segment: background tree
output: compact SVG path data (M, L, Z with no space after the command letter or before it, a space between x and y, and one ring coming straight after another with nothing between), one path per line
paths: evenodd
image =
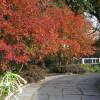
M100 1L98 0L65 0L65 2L73 11L78 12L81 10L83 12L87 12L95 16L96 16L96 17L100 22ZM60 0L58 0L58 1L59 1Z

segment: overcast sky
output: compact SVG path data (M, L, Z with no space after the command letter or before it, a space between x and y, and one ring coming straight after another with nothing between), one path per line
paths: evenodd
M93 23L93 27L97 27L97 25L99 29L100 28L100 24L95 16L94 16L90 14L85 12L84 14L87 18L87 19Z

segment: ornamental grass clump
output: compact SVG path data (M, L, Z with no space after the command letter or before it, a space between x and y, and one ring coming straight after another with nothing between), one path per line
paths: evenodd
M2 79L0 83L0 96L2 96L2 97L6 97L6 99L5 100L8 100L8 99L10 96L14 96L15 98L16 96L14 96L14 94L16 92L22 93L22 86L28 82L25 80L19 75L11 72L7 72ZM7 96L7 97L6 96Z

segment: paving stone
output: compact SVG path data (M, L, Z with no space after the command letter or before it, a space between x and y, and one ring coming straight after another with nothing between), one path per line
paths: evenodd
M83 94L86 95L92 95L97 96L95 95L100 95L100 92L96 90L83 90Z
M83 95L82 100L100 100L100 96L84 96Z
M44 94L51 95L62 95L62 89L56 88L51 88L53 87L49 88L50 87L46 88L41 88L39 89L37 94L40 95Z
M56 85L55 88L64 89L77 89L77 87L75 86L64 86Z
M43 84L42 87L46 88L44 87L49 88L47 87L51 88L52 86L54 88L58 85L54 84Z
M25 96L19 96L21 97L14 98L14 97L9 100L31 100L31 97Z
M63 97L61 96L52 96L48 99L51 100L81 100L81 96L77 95L78 96L74 95L64 95Z
M34 93L37 91L35 90L26 89L28 90L24 91L20 94L16 94L17 98L19 96L28 96L29 97L30 95L30 98L33 94Z
M92 89L93 90L98 89L94 86L96 85L89 86L91 85L81 85L83 86L78 86L78 88L85 90L91 90Z
M81 95L81 92L77 89L64 89L63 91L63 95L66 95L64 94L69 95L76 95L74 94L79 95L77 94Z
M39 95L35 94L37 95L33 95L32 100L49 100L49 99L48 95Z

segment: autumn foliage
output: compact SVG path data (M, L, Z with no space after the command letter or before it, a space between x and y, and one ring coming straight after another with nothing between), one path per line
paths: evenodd
M6 63L11 62L9 61L14 61L18 63L25 63L33 58L39 60L43 59L46 56L50 54L56 54L60 52L68 56L70 51L71 56L74 57L79 57L79 56L92 54L93 50L92 44L92 40L91 39L87 34L89 32L90 26L88 22L87 23L83 15L77 15L62 3L63 7L57 7L54 2L53 0L0 0L0 61Z

